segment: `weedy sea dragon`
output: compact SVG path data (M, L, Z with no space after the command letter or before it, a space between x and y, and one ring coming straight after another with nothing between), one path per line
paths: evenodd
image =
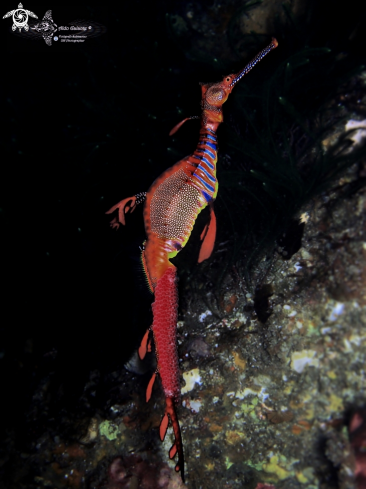
M278 45L277 40L273 38L271 43L264 49L239 73L227 76L219 83L201 84L202 96L201 106L202 110L199 142L193 154L184 158L168 169L154 181L147 193L143 193L124 199L109 210L108 215L118 210L118 215L111 222L112 228L118 228L120 224L125 224L125 213L134 211L138 204L144 202L144 221L147 238L142 251L142 261L150 289L156 299L152 305L153 313L153 323L144 336L139 351L140 359L151 349L151 331L154 339L157 367L147 387L146 400L149 401L156 375L160 376L166 400L165 412L160 425L160 439L164 440L170 419L174 433L174 442L169 453L171 459L178 453L178 462L175 469L180 472L184 482L184 459L182 439L176 411L176 407L180 400L180 386L178 356L176 342L176 333L178 300L176 267L169 261L186 245L198 214L209 204L210 208L210 220L201 234L202 243L198 263L208 258L213 250L216 232L216 221L213 205L218 189L218 182L216 178L217 146L216 130L223 119L222 108L233 88L260 60ZM188 117L175 126L169 134L174 134L184 122L195 117Z

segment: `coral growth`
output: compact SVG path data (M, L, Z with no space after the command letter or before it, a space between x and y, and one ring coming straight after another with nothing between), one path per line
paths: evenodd
M134 455L124 458L120 456L115 458L109 466L108 471L107 479L99 489L179 489L184 487L179 475L175 474L166 464L162 463L153 465L144 460L140 456Z

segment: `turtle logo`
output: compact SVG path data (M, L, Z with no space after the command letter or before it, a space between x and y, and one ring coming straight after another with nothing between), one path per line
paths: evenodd
M37 19L38 17L32 12L28 10L23 9L23 5L20 2L17 9L10 11L3 16L3 19L13 16L13 23L12 30L15 31L17 27L18 28L20 32L23 27L25 31L29 31L28 21L28 16L30 16Z

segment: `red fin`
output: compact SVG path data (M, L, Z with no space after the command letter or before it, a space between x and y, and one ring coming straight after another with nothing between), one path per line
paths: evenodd
M210 222L205 227L201 235L201 240L203 240L201 247L199 256L198 263L200 263L211 256L214 247L216 234L216 218L213 207L213 204L210 204Z
M147 387L146 394L146 402L150 402L149 401L151 397L153 385L156 377L156 371L151 378Z
M183 120L175 126L174 127L170 132L169 135L170 136L174 135L186 121L191 119L191 117L189 117Z
M174 443L169 452L169 458L172 459L173 459L177 452L177 445Z
M147 351L151 351L151 349L149 339L149 334L150 332L148 328L141 342L141 344L138 350L139 357L142 361L143 360L145 356ZM149 348L150 346L150 350Z
M111 226L118 229L120 223L124 225L126 224L125 219L125 214L128 212L133 212L136 207L136 197L135 196L124 199L107 211L106 214L110 214L114 212L114 211L118 209L118 218L114 218L111 222Z
M200 239L201 241L204 240L205 237L208 230L209 224L210 223L206 223L206 224L200 236Z
M168 414L166 412L160 424L160 437L161 441L165 441L164 440L167 430L169 422Z

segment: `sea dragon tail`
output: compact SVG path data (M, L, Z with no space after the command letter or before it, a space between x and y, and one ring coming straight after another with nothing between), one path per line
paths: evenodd
M160 425L160 437L163 441L169 424L169 418L172 424L175 439L169 453L171 459L178 453L178 461L174 470L181 472L181 476L184 482L184 461L183 446L179 424L176 411L176 406L180 399L180 388L178 354L177 350L176 335L178 300L178 296L176 270L174 266L170 265L166 270L162 277L158 280L154 291L155 297L155 301L152 305L153 311L153 323L152 327L158 364L157 371L160 375L166 400L166 404L165 413ZM147 401L150 397L153 384L155 377L154 373L152 380L149 384L147 392Z

